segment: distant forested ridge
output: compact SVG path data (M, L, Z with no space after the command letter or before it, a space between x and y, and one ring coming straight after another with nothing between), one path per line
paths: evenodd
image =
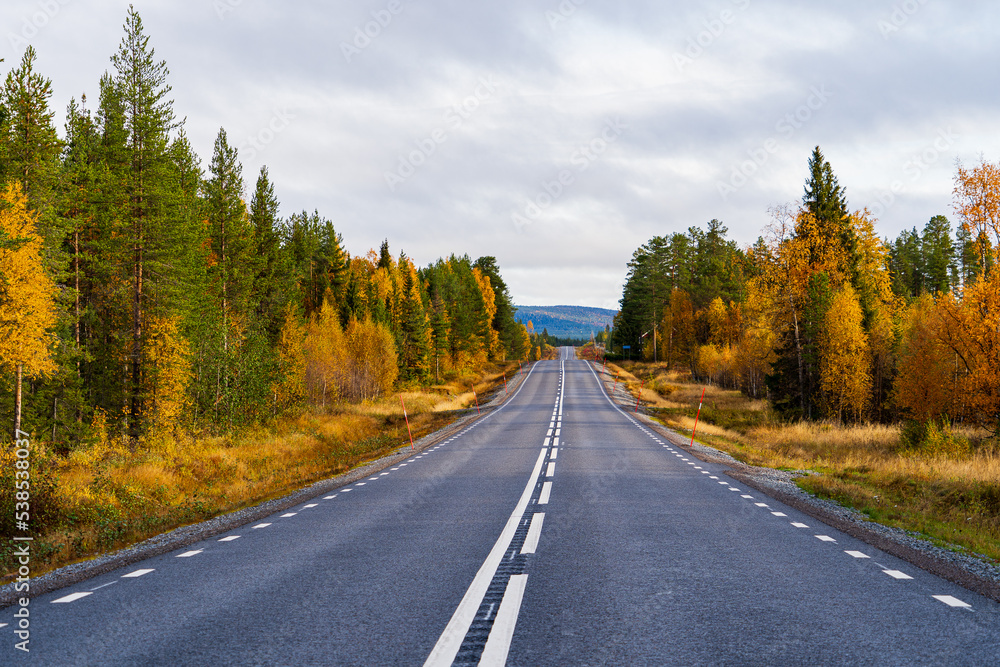
M51 81L36 69L37 55L30 45L8 73L0 91L0 411L7 434L21 428L49 441L60 451L112 437L134 445L147 435L190 429L216 431L264 421L297 406L323 409L338 401L371 399L401 384L420 385L448 373L461 374L495 361L524 358L531 352L529 335L515 320L511 300L495 258L452 255L420 269L405 253L391 254L388 241L364 255L350 255L332 221L313 211L279 217L279 203L267 168L246 180L236 148L221 128L206 166L195 153L172 101L169 69L157 56L136 10L129 8L121 41L98 85L99 96L70 100L62 134L54 126Z
M558 306L516 306L516 319L525 324L532 323L536 333L540 333L544 330L553 337L583 340L589 340L592 335L595 337L612 324L616 311L601 308L560 305Z

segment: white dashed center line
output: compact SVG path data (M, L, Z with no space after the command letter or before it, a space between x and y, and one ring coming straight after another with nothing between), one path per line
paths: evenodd
M898 570L883 570L884 573L895 579L900 580L911 580L914 578L905 573Z
M259 529L267 527L273 524L269 523L263 523L257 525L252 528L257 529Z
M291 512L289 513L284 514L279 518L289 518L295 516L296 516L297 512Z
M219 542L227 542L234 541L240 538L240 536L238 535L231 535L233 536L228 536L220 539Z
M809 526L805 524L798 522L794 522L791 524L793 527L800 528L808 528Z
M531 520L525 541L520 553L524 554L535 553L537 548L545 515L544 513L534 513Z
M857 551L851 551L849 550L844 552L856 559L866 559L871 558L867 554Z
M552 485L552 482L544 482L542 488L538 502L538 504L548 504L550 497Z
M60 603L70 603L86 597L93 593L87 592L80 592L78 593L74 593L52 601L53 604Z
M317 506L319 505L315 504L308 504L303 507L303 509L318 507Z
M205 550L200 549L186 552L175 557L179 558L187 558L192 557L201 553Z
M554 471L555 463L551 461L548 465L546 475L548 477L553 477L554 475Z
M780 517L784 517L788 516L784 513L780 512L772 512L773 517L774 516Z
M837 541L833 538L829 536L825 535L815 535L815 537L821 541L826 542L835 542Z

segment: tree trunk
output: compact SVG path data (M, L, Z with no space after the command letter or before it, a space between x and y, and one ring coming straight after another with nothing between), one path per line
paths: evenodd
M16 442L21 425L22 407L22 387L23 365L19 363L16 368L15 393L14 418L14 424L13 437Z
M134 443L138 440L140 433L140 424L142 411L141 392L142 356L142 331L141 306L143 283L143 254L141 242L134 247L134 280L133 303L133 336L131 370L131 390L129 416L129 434Z

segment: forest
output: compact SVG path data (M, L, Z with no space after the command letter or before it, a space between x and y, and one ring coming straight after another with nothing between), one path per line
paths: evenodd
M947 216L935 213L922 228L904 231L894 240L880 238L869 210L850 211L845 192L818 146L809 158L803 198L799 204L772 207L769 224L753 246L742 248L726 237L727 229L718 219L684 233L655 237L634 252L609 345L609 354L621 356L627 344L633 355L686 370L696 380L739 391L752 399L765 399L784 420L829 420L841 424L906 422L917 429L946 429L957 422L996 435L1000 426L1000 271L995 267L1000 246L1000 165L983 160L973 166L957 165L954 180L953 211L958 223L954 230Z
M403 252L393 256L387 240L378 251L351 256L331 219L305 211L282 218L273 183L265 166L248 189L237 151L221 128L206 171L195 153L172 101L167 64L157 59L138 13L130 8L121 42L99 84L96 106L83 95L69 103L63 133L55 128L51 81L36 69L37 53L29 45L19 63L11 64L0 94L0 415L8 433L24 430L62 454L100 439L117 438L133 447L150 437L199 429L217 433L266 422L295 409L323 410L340 401L360 401L479 369L490 362L527 358L535 350L524 326L515 321L511 299L494 258L451 255L421 269Z

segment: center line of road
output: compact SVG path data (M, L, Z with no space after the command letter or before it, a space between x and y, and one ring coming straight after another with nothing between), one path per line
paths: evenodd
M62 603L70 603L86 597L93 594L90 592L81 592L79 593L74 593L52 601L53 604Z
M492 629L483 651L479 664L481 666L494 666L501 667L506 664L508 654L524 592L528 575L524 574L511 575Z
M523 493L495 545L474 578L469 588L424 664L427 667L447 667L453 663L466 636L491 582L512 540L533 493L548 450L543 448L538 457ZM516 576L522 576L521 592L523 595L523 583L526 579L526 575L513 575L508 586L509 593ZM514 612L514 618L509 628L512 637L513 626L520 604L520 594ZM498 627L500 620L499 615L494 627L499 630L506 629L504 625ZM501 606L501 614L508 599L506 593ZM492 631L487 646L494 640ZM509 638L505 645L509 647Z
M537 504L543 505L548 504L550 497L552 485L552 482L544 482L540 496Z
M189 551L175 556L178 558L187 558L192 557L201 553L205 550L201 549L197 550Z
M120 578L137 578L145 575L150 573L154 571L154 569L140 569L124 575Z
M534 513L530 523L525 541L520 553L525 554L535 554L539 540L543 522L545 517L545 513Z

